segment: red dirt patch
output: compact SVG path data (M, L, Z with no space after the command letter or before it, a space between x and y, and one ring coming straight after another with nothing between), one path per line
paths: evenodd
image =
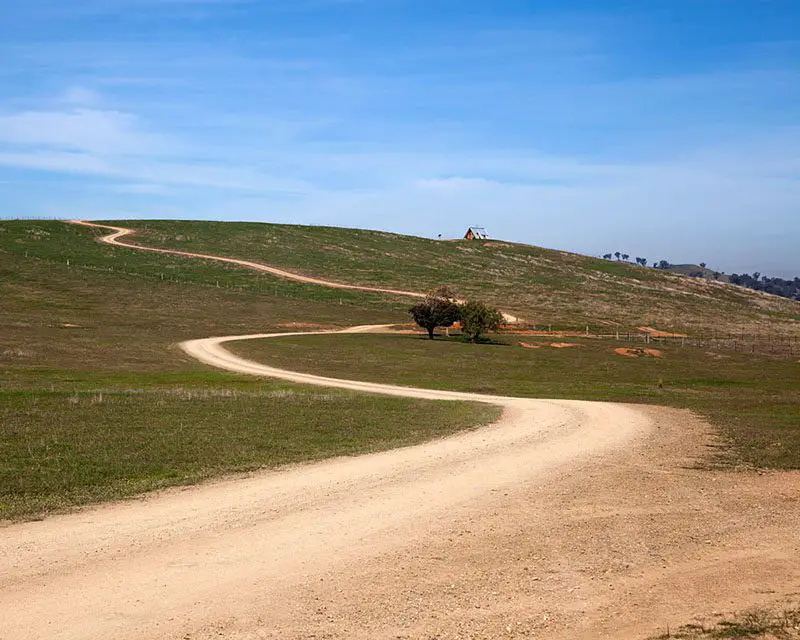
M538 349L542 347L542 345L540 344L535 344L524 342L520 342L519 341L518 346L528 349Z
M649 334L654 337L688 337L687 334L676 333L661 331L653 327L647 326L638 327L639 330Z
M551 343L550 347L562 349L563 348L568 348L579 347L580 345L572 343Z
M645 348L617 348L613 351L619 355L627 357L637 358L642 357L646 357L663 358L663 352L657 349Z

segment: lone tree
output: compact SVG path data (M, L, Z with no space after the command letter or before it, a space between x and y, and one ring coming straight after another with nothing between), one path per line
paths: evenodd
M483 334L489 331L493 331L499 328L503 321L503 317L500 311L495 308L487 307L484 303L475 301L471 301L458 305L463 334L471 343L477 343Z
M427 330L430 339L434 340L434 330L438 327L449 327L459 320L459 306L456 302L453 291L446 287L441 287L428 294L424 300L415 305L409 310L415 322L421 327Z

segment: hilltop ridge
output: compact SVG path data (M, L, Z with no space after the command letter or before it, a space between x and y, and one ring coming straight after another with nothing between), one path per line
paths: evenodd
M499 240L473 241L439 241L378 231L280 224L133 220L120 223L138 230L132 241L171 248L210 251L231 256L240 256L311 275L321 275L346 283L427 290L443 284L454 286L463 296L479 296L535 324L572 327L606 325L632 329L644 325L683 331L775 332L788 335L800 335L800 303L718 281L694 278L629 263L610 261L574 253Z

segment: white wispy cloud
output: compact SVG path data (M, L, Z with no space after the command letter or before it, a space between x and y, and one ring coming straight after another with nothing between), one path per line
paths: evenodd
M88 102L97 103L104 102L99 92L82 88L70 88L50 101L49 109L0 113L0 166L79 176L96 177L124 181L120 186L123 191L155 194L176 186L264 193L277 192L306 192L314 188L302 179L276 177L251 165L232 163L229 158L214 158L213 153L202 152L174 136L148 132L137 115L119 111L79 106Z
M0 166L60 173L76 176L90 176L150 184L152 193L159 186L180 186L201 188L205 190L218 190L269 193L275 192L298 193L313 191L314 186L304 180L276 177L246 166L224 166L220 164L209 164L177 162L130 157L105 158L83 153L37 151L11 152L0 151Z
M125 113L79 107L61 111L28 111L0 115L0 143L26 146L49 147L77 151L86 151L104 154L145 154L163 151L166 147L160 137L139 131L136 117Z
M94 90L79 86L71 86L62 93L57 100L69 105L77 105L83 107L94 107L99 105L102 101L100 93Z

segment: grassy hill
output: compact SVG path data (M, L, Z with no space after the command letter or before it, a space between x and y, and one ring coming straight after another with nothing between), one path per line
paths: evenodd
M479 296L535 324L576 327L604 325L622 327L655 326L661 329L695 333L714 331L737 333L770 332L800 337L800 303L722 283L687 277L650 268L525 245L494 241L439 241L364 230L266 224L169 221L129 221L122 224L139 229L139 242L166 247L248 258L311 275L323 275L347 283L409 288L424 291L448 283L465 296Z
M123 497L162 487L195 482L218 475L337 455L346 455L409 444L485 423L497 416L495 408L361 395L253 379L213 371L186 357L174 347L177 341L220 334L291 330L298 319L332 327L404 318L404 306L388 297L340 291L333 300L328 290L288 283L224 265L118 249L98 244L88 230L56 222L0 222L0 508L0 519L32 516L98 500ZM426 425L410 430L408 424Z
M716 272L712 269L695 264L672 264L665 270L669 272L680 275L696 277L700 277L712 280L718 280L721 282L729 282L729 276L719 273L719 277L715 277Z
M181 340L215 335L310 328L407 321L407 297L337 290L283 280L231 265L107 246L94 241L99 231L52 221L0 221L0 496L0 519L25 516L239 471L408 444L488 422L497 414L493 408L356 395L218 373L184 357L174 345ZM675 330L757 331L800 336L800 304L740 288L562 252L500 242L442 242L368 231L279 225L133 221L139 243L247 258L345 282L421 290L448 283L541 325L633 328L646 325ZM499 392L671 403L707 412L723 430L735 460L758 465L796 468L800 456L798 366L794 360L737 356L692 350L668 353L665 362L632 363L613 354L612 342L595 343L581 352L522 351L511 336L501 358L491 349L464 350L461 367L477 376L492 372L481 386ZM363 365L374 357L379 369L363 373L379 380L392 367L401 381L443 387L455 378L442 364L460 344L397 343L398 337L363 336L308 343L333 367L340 351ZM279 358L282 354L253 345L253 354ZM508 371L526 374L528 383L508 379ZM550 385L533 384L550 375ZM610 380L618 383L610 392L604 384Z

